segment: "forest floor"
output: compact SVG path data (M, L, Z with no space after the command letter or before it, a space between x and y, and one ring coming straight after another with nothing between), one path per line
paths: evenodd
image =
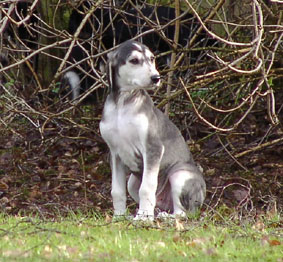
M71 211L80 212L93 212L108 213L112 208L112 203L110 195L111 185L111 174L108 162L108 150L105 144L101 139L98 132L99 114L95 113L91 106L82 107L79 111L67 117L74 120L67 121L62 117L44 124L44 129L36 128L30 119L17 114L9 120L9 126L0 124L0 209L9 214L37 214L47 217L67 214ZM207 195L203 211L221 209L228 213L257 216L264 214L282 211L283 151L283 111L279 117L282 123L272 128L263 109L250 114L247 120L235 132L228 134L217 133L205 126L199 120L190 128L191 134L188 143L196 161L202 166L207 186ZM134 212L136 206L129 197L129 208ZM182 121L178 122L178 115L176 124L180 126Z

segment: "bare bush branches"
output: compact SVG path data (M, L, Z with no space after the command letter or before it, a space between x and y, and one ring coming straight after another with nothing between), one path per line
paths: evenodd
M262 102L266 103L265 110L271 124L277 125L280 120L278 116L280 101L277 97L281 90L283 73L281 57L283 32L282 22L281 1L271 1L267 4L260 0L235 1L229 4L222 0L214 1L209 5L203 1L195 3L186 0L181 2L180 9L181 13L176 9L176 19L163 22L144 16L134 1L125 1L121 6L115 1L84 1L84 6L80 10L81 2L50 1L51 18L47 20L41 13L42 7L40 1L6 1L0 2L0 49L2 57L6 56L10 63L0 65L2 97L14 97L9 103L2 102L6 112L10 112L13 106L16 112L20 104L28 105L24 114L34 127L35 119L40 118L38 125L43 125L48 118L52 122L55 117L70 112L91 93L107 86L104 71L99 68L99 61L105 61L105 55L111 48L105 46L102 37L110 27L115 32L115 16L120 15L125 17L130 14L130 9L136 11L147 30L139 30L133 38L138 39L155 31L172 47L171 66L165 65L160 69L164 77L164 85L156 94L156 101L161 108L171 101L173 113L178 114L177 110L189 116L193 110L200 120L215 131L224 132L234 132L258 106L262 109ZM59 96L62 89L62 75L75 67L84 75L84 79L90 78L92 83L76 104L67 102L67 95ZM179 19L183 18L190 12L193 18L186 22L192 33L188 36L187 45L181 46L179 42L178 28L182 25ZM70 14L76 9L83 17L73 34L67 32ZM99 10L115 10L111 15L109 24L103 24L103 21L93 14ZM84 59L70 62L69 57L74 47L79 47L84 53ZM52 69L47 82L41 57L50 61ZM176 24L174 39L166 38L166 28ZM158 57L165 57L171 52L159 53ZM64 14L61 18L62 24L58 22L58 14ZM92 27L92 32L86 32L86 26ZM166 82L168 71L170 76ZM141 6L146 4L140 1Z
M254 0L251 4L252 25L250 25L253 30L254 39L251 39L248 43L229 41L211 32L205 25L191 4L187 0L186 2L198 19L204 29L211 35L218 40L229 46L232 48L244 46L249 46L248 48L237 50L239 57L235 59L235 58L227 62L220 58L218 54L214 54L211 58L215 59L220 66L220 69L212 71L203 75L200 75L195 78L200 79L210 77L215 77L219 74L223 74L227 71L231 70L239 74L255 75L256 73L260 72L260 78L255 83L255 88L250 91L247 96L242 98L243 101L233 109L226 109L224 110L216 108L203 101L208 107L218 112L230 112L236 110L243 109L244 103L245 105L248 100L250 105L248 109L244 109L245 112L239 120L235 122L231 128L220 128L207 121L198 114L202 120L213 128L219 131L231 131L235 128L242 122L252 109L259 97L267 96L268 105L267 108L270 121L275 125L279 123L279 121L275 111L275 96L272 88L268 83L269 74L274 62L274 55L280 45L283 34L283 31L276 34L273 38L273 49L266 51L266 44L263 40L264 28L264 18L261 6L258 1ZM243 69L239 68L245 63L245 59L249 61L246 65L256 63L255 67L250 69ZM264 83L268 87L266 91L262 93L263 85ZM280 22L282 18L278 18L278 28L280 28ZM193 103L187 89L185 89L191 102ZM226 21L222 21L223 25L226 24Z

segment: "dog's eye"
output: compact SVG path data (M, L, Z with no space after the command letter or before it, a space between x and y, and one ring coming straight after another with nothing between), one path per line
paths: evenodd
M150 57L151 64L152 63L156 62L155 61L155 57L154 56Z
M135 65L139 64L139 62L138 58L134 58L129 61L129 62Z

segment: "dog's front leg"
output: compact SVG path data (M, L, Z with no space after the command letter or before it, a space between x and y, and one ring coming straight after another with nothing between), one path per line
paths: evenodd
M164 151L163 145L155 145L149 148L143 156L144 166L142 181L139 192L139 209L135 220L154 220L154 210L156 203L156 192L158 184L158 176L159 172L160 164Z
M112 180L112 188L111 193L113 202L114 210L114 217L118 218L116 217L124 216L126 212L126 172L125 167L118 155L114 154L111 154L111 158Z

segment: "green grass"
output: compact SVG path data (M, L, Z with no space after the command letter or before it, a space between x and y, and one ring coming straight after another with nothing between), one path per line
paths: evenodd
M174 222L171 226L160 222L150 226L134 225L127 221L115 223L109 222L109 219L96 216L87 216L73 215L68 218L62 218L55 221L48 221L32 217L17 217L0 215L0 261L110 261L123 261L137 262L141 261L152 262L156 261L161 262L197 261L201 262L210 261L247 261L282 262L283 252L279 218L275 221L246 222L242 221L238 225L228 220L220 223L209 219L195 220L187 222Z

